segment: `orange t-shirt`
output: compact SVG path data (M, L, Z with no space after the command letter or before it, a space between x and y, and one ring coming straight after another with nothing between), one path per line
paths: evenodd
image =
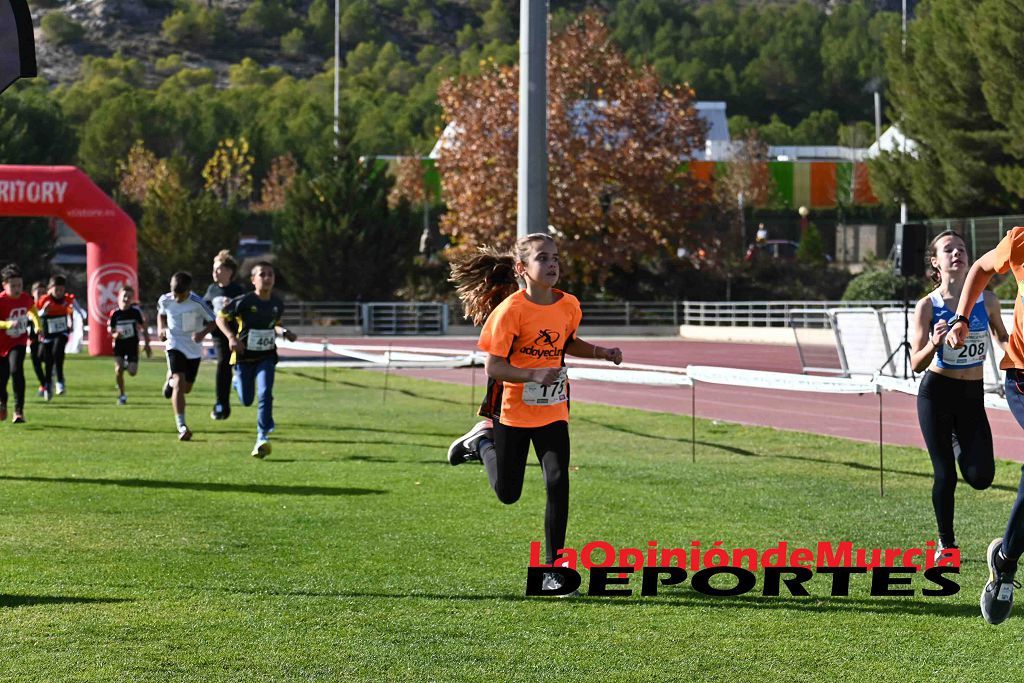
M42 331L45 337L51 337L58 334L69 334L72 321L68 318L73 314L75 295L70 293L66 292L61 299L56 299L48 293L43 295L36 303L36 308L41 319Z
M1024 369L1024 336L1022 336L1022 318L1024 318L1024 272L1024 227L1014 227L999 243L994 251L996 259L995 268L998 273L1003 274L1010 270L1018 285L1018 292L1015 299L1012 329L1009 332L1009 339L1005 354L1000 364L1000 369Z
M515 368L544 368L564 366L565 347L575 335L582 317L579 301L572 295L553 288L553 293L557 300L550 305L540 305L529 301L522 289L501 302L487 318L477 346L488 354L505 358ZM568 381L564 385L564 399L546 397L544 390L533 383L528 384L491 381L480 414L512 427L539 427L558 421L568 421Z

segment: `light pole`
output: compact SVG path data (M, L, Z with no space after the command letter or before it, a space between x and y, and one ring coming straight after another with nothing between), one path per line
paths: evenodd
M521 0L519 129L518 148L518 190L517 235L521 237L532 232L547 232L548 220L547 97L547 58L548 0Z
M808 227L808 222L809 211L808 207L804 206L800 206L798 209L798 213L800 217L800 228L801 240L805 234Z
M334 132L334 140L336 148L340 145L340 116L339 83L340 76L339 72L340 66L340 33L339 29L340 19L340 0L335 0L334 43L334 97L333 110Z

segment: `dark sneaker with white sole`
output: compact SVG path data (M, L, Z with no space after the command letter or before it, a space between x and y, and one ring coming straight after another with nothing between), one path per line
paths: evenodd
M563 585L563 580L561 575L557 573L552 572L545 573L542 579L542 591L558 591ZM563 598L580 597L579 590L575 590L567 594L557 595L554 597Z
M958 545L954 543L949 545L945 545L940 541L934 552L934 564L937 565L944 554L948 556L952 555L952 551L956 550L959 554L959 549Z
M488 420L481 420L471 430L454 441L449 447L447 457L449 464L455 466L473 460L480 460L479 452L476 447L478 439L482 436L486 436L487 432L492 429L492 422Z
M1008 618L1012 610L1014 592L1015 588L1020 588L1021 584L1015 580L1016 561L1011 562L1001 556L1002 538L996 538L989 545L986 556L990 574L989 580L981 594L980 603L982 615L989 624L1000 624Z

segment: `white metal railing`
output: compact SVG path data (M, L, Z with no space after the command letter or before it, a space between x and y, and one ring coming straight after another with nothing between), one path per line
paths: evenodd
M663 327L687 325L752 327L798 327L810 329L829 327L823 322L829 309L903 307L900 301L880 300L876 301L670 301L653 302L609 301L585 301L581 303L586 324L592 326L621 327ZM284 324L291 327L358 327L365 334L446 334L450 320L464 323L459 305L436 302L375 302L367 304L356 302L301 301L287 303L283 320ZM155 322L155 309L148 305L146 311L150 321ZM1003 302L1004 313L1011 314L1013 301Z
M447 333L448 321L448 307L442 303L375 302L362 304L363 333L369 335L438 335Z
M286 306L283 321L286 325L295 326L361 326L363 322L363 308L359 302L301 301Z

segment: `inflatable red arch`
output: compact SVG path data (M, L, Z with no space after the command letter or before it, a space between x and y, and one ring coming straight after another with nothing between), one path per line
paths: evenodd
M72 166L30 166L0 165L0 216L53 217L61 219L87 242L89 349L90 355L110 355L112 351L107 322L108 315L117 305L117 294L124 285L131 284L138 294L136 227L134 221L80 169Z

